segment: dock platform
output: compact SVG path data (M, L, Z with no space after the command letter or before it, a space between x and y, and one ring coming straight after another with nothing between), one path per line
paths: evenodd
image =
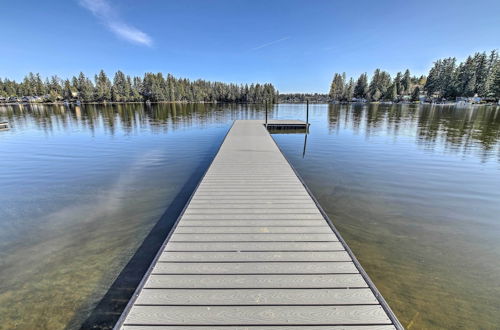
M115 328L127 330L178 329L376 329L383 330L403 328L333 225L276 144L261 120L237 120L233 124L212 163L173 228Z

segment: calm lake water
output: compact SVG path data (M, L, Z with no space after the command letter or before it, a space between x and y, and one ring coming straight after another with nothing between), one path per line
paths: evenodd
M0 133L0 328L42 329L110 328L117 319L159 246L215 154L233 119L264 118L261 107L234 105L131 105L66 107L62 106L0 106L0 121L9 120L12 129ZM500 107L457 108L450 106L379 105L312 105L310 109L311 131L307 138L302 134L273 135L278 144L309 186L405 327L409 329L450 328L499 328L500 315ZM271 117L279 119L304 119L304 105L278 105L272 111Z

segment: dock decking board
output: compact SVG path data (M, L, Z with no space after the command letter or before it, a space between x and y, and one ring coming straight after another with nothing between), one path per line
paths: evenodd
M216 156L119 321L115 329L133 330L160 329L349 329L401 329L401 326L350 251L280 151L260 120L236 120L228 133ZM270 127L305 127L305 123L298 121L272 121Z

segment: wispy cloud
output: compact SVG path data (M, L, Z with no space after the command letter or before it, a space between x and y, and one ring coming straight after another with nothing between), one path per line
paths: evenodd
M147 34L140 30L124 22L120 17L115 9L105 0L79 0L80 5L88 10L113 32L119 37L130 42L141 45L152 46L153 42L152 38Z
M280 39L265 43L251 49L253 50L257 50L276 44L282 42L291 38L290 36L287 36Z

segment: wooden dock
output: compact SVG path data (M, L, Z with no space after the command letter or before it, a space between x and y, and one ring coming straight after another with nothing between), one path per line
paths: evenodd
M312 195L283 155L261 121L257 120L236 120L231 128L211 165L178 220L115 328L127 330L169 329L398 329L402 327ZM298 122L281 121L283 125L291 124L297 129ZM273 120L274 126L281 123Z

